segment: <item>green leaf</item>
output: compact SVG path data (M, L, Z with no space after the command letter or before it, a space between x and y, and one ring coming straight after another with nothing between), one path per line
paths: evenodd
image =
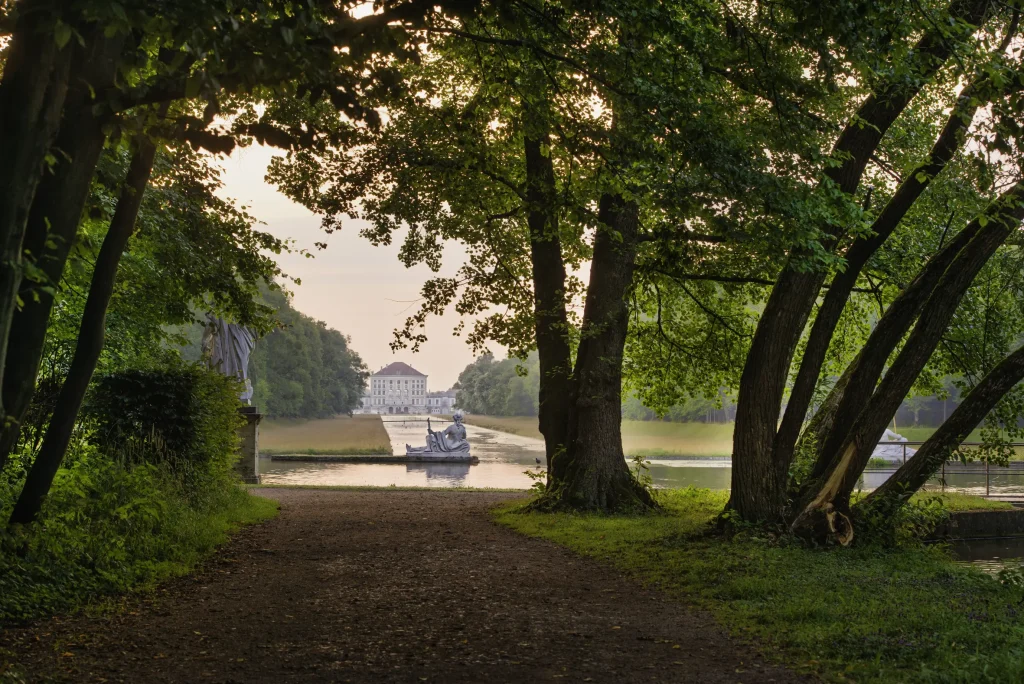
M201 72L189 76L186 82L185 93L185 97L190 99L199 95L202 86L203 80Z
M54 39L58 48L62 49L67 45L71 38L73 32L70 26L60 21L58 21L54 28Z

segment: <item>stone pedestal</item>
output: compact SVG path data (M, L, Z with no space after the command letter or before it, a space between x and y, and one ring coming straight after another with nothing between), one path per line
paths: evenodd
M262 417L255 406L245 406L239 409L239 413L245 418L246 424L239 428L240 446L240 458L235 466L244 483L251 484L260 484L259 467L258 434L258 425Z

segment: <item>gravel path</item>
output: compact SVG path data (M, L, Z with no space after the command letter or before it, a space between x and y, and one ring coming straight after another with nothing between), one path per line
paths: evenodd
M467 492L264 489L258 493L281 501L282 514L273 521L243 530L198 573L169 583L153 597L132 601L127 610L115 616L59 618L3 634L0 646L17 652L32 681L115 682L617 682L789 682L806 680L765 662L747 647L730 639L706 616L651 590L641 589L617 572L547 542L522 537L491 522L487 509L511 495Z

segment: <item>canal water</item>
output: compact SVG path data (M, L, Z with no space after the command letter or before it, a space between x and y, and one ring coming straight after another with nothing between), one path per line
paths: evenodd
M471 453L479 458L478 464L436 463L386 464L283 462L260 458L260 473L263 481L270 484L380 486L458 487L528 489L534 482L525 472L542 472L545 467L544 445L541 440L492 430L467 424L467 437L471 445ZM657 458L649 461L649 471L656 487L675 488L690 486L714 489L727 489L730 483L731 461L727 459L685 458ZM385 416L384 421L395 454L405 454L405 444L422 447L426 439L426 416L410 416L408 420ZM946 490L975 494L986 494L986 477L983 471L946 474ZM1024 494L1024 468L998 474L992 473L988 479L991 494ZM893 469L865 472L862 484L864 490L874 489L890 476ZM929 482L929 489L940 490L940 481ZM439 419L433 426L435 430L442 428L445 423Z
M268 457L261 457L259 466L262 481L269 484L318 485L462 487L529 489L533 481L525 472L543 472L546 467L544 445L541 440L467 425L467 437L471 445L471 453L480 459L478 464L439 463L381 464L289 462L273 461ZM658 487L681 487L692 486L716 489L729 488L730 461L726 459L655 459L650 461L650 473ZM406 421L385 416L384 420L395 454L405 454L405 444L422 447L426 439L426 424L423 417L412 417ZM444 426L440 421L432 426L436 430Z
M1024 566L1024 538L1001 538L999 539L980 539L961 541L951 545L950 550L955 558L961 562L968 563L991 574L996 574L1003 569Z

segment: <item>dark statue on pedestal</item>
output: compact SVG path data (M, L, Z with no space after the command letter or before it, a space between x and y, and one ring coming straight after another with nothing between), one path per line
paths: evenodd
M246 404L250 404L253 392L247 369L249 358L256 344L256 338L252 330L244 326L227 322L222 318L207 314L207 323L204 329L202 340L202 354L211 370L216 370L225 375L235 377L244 383L245 387L240 397Z

